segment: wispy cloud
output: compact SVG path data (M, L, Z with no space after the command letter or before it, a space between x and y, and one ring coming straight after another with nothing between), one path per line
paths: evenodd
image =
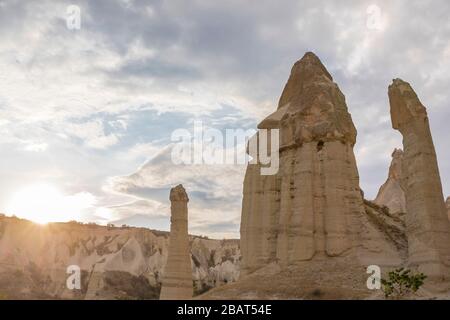
M448 142L450 66L450 3L446 1L338 1L258 1L258 7L241 1L211 2L199 0L179 1L97 0L32 2L3 0L0 7L0 176L0 210L19 187L38 181L53 183L70 193L89 192L98 199L97 208L114 208L114 218L130 218L126 211L151 217L159 214L159 207L137 207L132 201L157 201L158 205L167 205L168 186L183 182L192 194L192 230L237 236L243 175L243 168L211 167L174 167L165 154L173 129L192 125L193 120L200 119L217 128L250 128L274 109L292 65L306 51L316 51L345 95L358 132L356 151L362 186L368 198L372 198L385 178L392 148L401 145L401 137L390 126L387 86L393 77L400 77L410 82L428 109L446 195L450 193L450 167ZM81 30L69 30L65 24L67 5L78 5L81 10ZM367 9L371 5L378 6L383 23L381 28L370 28ZM102 187L114 180L112 193ZM94 212L85 219L98 219Z

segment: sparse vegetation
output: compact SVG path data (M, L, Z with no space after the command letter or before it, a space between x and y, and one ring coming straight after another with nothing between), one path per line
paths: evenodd
M198 283L197 281L193 281L193 285L194 291L193 295L194 297L202 294L212 289L213 287L214 286L209 285L205 283L205 284Z
M425 280L428 277L422 273L411 273L411 270L403 268L399 268L389 272L388 275L388 279L381 279L382 289L384 293L386 298L400 299L403 297L415 292L423 285Z
M104 290L111 292L115 292L119 293L114 297L121 300L128 299L158 299L159 295L160 287L152 285L144 275L136 276L132 275L126 272L118 271L106 271L103 276L105 282L105 286Z

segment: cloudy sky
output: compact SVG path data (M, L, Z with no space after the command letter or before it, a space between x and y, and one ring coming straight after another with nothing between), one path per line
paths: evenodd
M207 126L218 129L250 129L274 110L293 63L307 51L315 52L331 73L345 95L358 132L358 140L355 149L363 188L367 198L372 199L386 177L392 149L402 146L400 134L391 128L386 87L396 76L410 82L428 110L446 196L450 194L450 149L448 145L450 114L450 2L446 0L346 1L176 1L101 0L91 1L27 1L1 0L0 9L0 212L32 218L43 209L47 220L71 220L124 223L168 230L169 221L168 189L182 182L190 194L190 232L215 237L238 237L243 174L243 165L174 165L171 160L171 133L178 128L192 129L194 121L202 121ZM73 13L71 4L80 8L80 28L73 28Z

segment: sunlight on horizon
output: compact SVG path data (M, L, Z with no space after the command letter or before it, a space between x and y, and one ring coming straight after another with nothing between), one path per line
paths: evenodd
M84 210L92 207L95 202L95 198L92 194L85 192L77 193L73 195L66 195L59 189L51 184L43 183L38 183L27 186L17 191L12 197L6 208L6 213L41 224L45 224L51 222L64 222L72 220L79 220Z

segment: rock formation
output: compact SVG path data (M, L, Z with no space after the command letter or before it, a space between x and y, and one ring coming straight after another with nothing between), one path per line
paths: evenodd
M241 275L246 275L274 261L287 265L322 257L331 257L359 255L354 249L361 247L362 241L368 240L364 248L376 252L383 243L383 236L378 229L374 228L370 231L363 225L367 217L353 150L356 139L356 131L346 105L345 98L332 78L319 59L312 53L306 53L303 58L294 64L290 76L281 96L277 110L259 124L258 129L280 130L280 167L277 175L269 176L260 175L259 164L250 164L245 175L241 227L241 248L243 257Z
M392 161L389 170L388 177L386 181L381 187L374 201L374 203L380 206L385 206L389 209L390 213L398 215L404 215L406 212L406 203L404 191L401 186L402 163L403 161L403 151L400 149L395 149L392 155Z
M248 165L244 181L241 228L241 257L237 240L212 240L187 235L187 194L181 185L171 190L172 213L170 241L167 233L141 228L109 228L88 224L68 223L39 226L24 220L0 216L0 298L150 299L154 298L189 299L194 291L202 299L343 299L384 298L381 291L367 289L367 265L378 265L384 273L403 265L427 273L426 285L439 283L418 292L420 298L450 298L449 281L450 224L445 206L436 158L425 108L407 83L397 79L388 87L393 127L402 132L404 151L394 150L387 180L373 202L363 199L353 149L356 139L356 132L343 95L324 66L314 54L308 53L294 65L276 111L259 124L260 133L253 138L260 139L262 130L280 130L280 167L275 175L263 175L260 170L265 165L253 164ZM67 265L79 265L82 271L82 290L69 292L65 285Z
M181 184L171 189L170 193L171 209L171 219L169 251L167 262L164 273L160 297L160 299L178 300L191 299L193 295L193 284L188 233L188 211L187 204L189 200L185 190Z
M403 147L404 151L402 168L401 183L406 199L406 232L408 240L409 265L417 268L433 279L440 282L445 278L449 278L450 248L450 225L444 200L437 161L426 110L409 84L399 79L394 79L388 90L391 113L391 117L393 128L399 130L403 137Z
M383 274L399 267L417 268L427 274L426 289L420 292L420 297L449 299L450 291L444 289L448 284L445 274L450 246L448 225L434 150L425 110L408 84L396 79L389 90L393 126L404 134L404 152L395 149L387 180L374 202L364 200L359 186L357 169L353 153L356 133L343 96L327 71L315 55L307 53L293 68L280 100L277 111L261 122L258 129L281 130L280 165L278 174L271 177L261 175L257 164L248 165L245 179L241 229L242 267L241 278L235 283L215 288L200 297L204 299L226 299L233 298L256 299L341 299L384 298L380 290L368 291L366 268L370 265L379 266ZM441 281L443 285L439 286L428 279Z
M25 220L12 217L5 217L0 214L0 299L159 299L162 277L167 260L169 245L169 233L144 228L126 227L109 227L91 224L71 223L53 223L46 225L38 225ZM236 281L239 277L240 263L239 239L220 240L208 239L203 237L189 236L191 252L192 277L194 281L194 294L198 295L212 288ZM81 290L67 290L66 285L67 274L66 270L69 265L78 265L81 269Z
M446 204L448 213L448 217L450 221L450 197L447 197Z
M241 237L240 242L243 255L243 262L241 270L241 274L255 270L276 258L277 233L277 227L279 216L279 184L280 180L278 175L270 175L264 176L260 175L260 165L254 164L249 164L247 168L244 180L244 190L241 223Z
M368 265L378 265L384 273L399 267L419 265L426 274L433 276L434 268L428 268L426 259L433 261L442 251L442 262L445 252L450 246L442 213L436 203L443 204L442 198L435 197L435 205L423 206L440 189L435 158L426 159L432 147L431 136L425 134L426 117L418 120L411 117L412 128L399 115L407 115L410 102L402 99L416 97L411 91L405 91L403 87L390 88L391 105L393 105L393 121L405 134L405 151L395 150L387 179L374 202L363 200L353 149L356 139L356 132L343 95L324 66L314 54L308 53L294 65L280 100L278 109L259 124L258 129L280 130L280 167L277 175L265 176L260 173L261 164L249 164L245 176L241 228L242 267L240 280L232 284L215 288L200 297L204 299L224 299L235 298L252 299L297 298L317 299L382 298L380 291L371 291L366 286ZM424 177L420 164L432 163ZM424 297L437 297L428 291L422 293ZM418 143L419 149L414 149L414 139ZM423 248L431 249L427 255ZM417 199L412 199L412 194L417 194ZM416 211L421 206L422 214ZM442 297L448 297L443 293L438 294ZM436 226L443 222L441 229Z

